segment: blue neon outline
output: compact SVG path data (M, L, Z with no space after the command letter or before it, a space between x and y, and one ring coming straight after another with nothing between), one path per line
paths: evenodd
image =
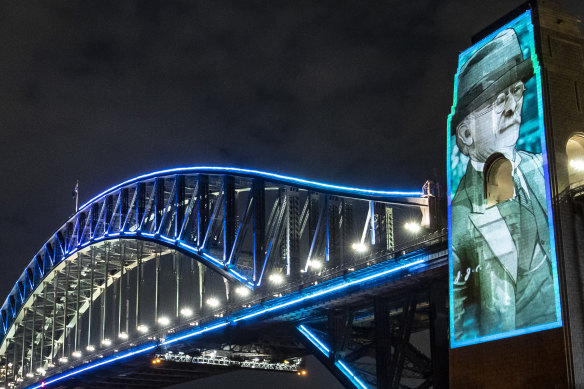
M308 340L324 354L328 356L330 355L330 348L319 339L309 330L303 325L301 325L296 328L302 333L302 334L306 336Z
M273 173L266 172L258 170L232 167L204 166L195 166L193 167L182 167L156 171L135 177L113 186L94 197L81 206L76 214L70 217L73 218L88 207L106 195L123 187L141 180L172 174L185 173L224 173L231 173L235 174L257 176L277 181L282 181L302 186L306 186L361 196L378 197L386 197L389 202L391 198L418 197L422 197L424 192L406 191L392 191L374 190L329 184ZM96 234L96 230L90 232L89 242L77 246L71 251L67 250L63 252L63 256L70 256L82 248L110 237L137 234L136 232L120 232L109 234L106 230L101 237L95 238L92 237ZM140 235L152 238L156 238L156 234L151 234L141 231ZM245 283L249 283L246 278L241 279L232 272L227 271L236 278ZM15 294L16 283L12 288L8 296ZM55 260L49 255L51 262L51 269L55 264ZM6 308L8 297L3 303L2 308ZM96 226L98 229L100 217ZM142 222L138 228L142 229ZM58 255L53 251L53 256ZM22 279L23 275L21 275L18 280ZM61 243L58 238L56 242ZM260 279L258 286L262 283ZM106 222L104 215L104 223ZM79 223L78 219L75 223ZM62 251L64 247L60 247ZM223 267L223 263L219 266ZM46 248L46 242L44 246Z
M522 22L526 18L525 25L530 34L529 44L530 54L536 79L538 114L539 127L543 161L542 165L546 195L548 221L553 279L556 314L557 320L553 322L537 325L460 341L456 341L454 335L454 312L451 308L449 313L450 321L450 347L454 348L466 346L550 329L563 327L557 265L557 258L553 217L546 137L544 119L544 111L541 72L541 67L536 53L534 28L531 16L531 10L528 10L516 18L502 26L467 49L460 53L459 60L494 38L497 34ZM454 115L457 101L458 79L461 65L460 63L455 77L453 103L447 122L447 208L448 212L449 294L450 307L454 307L454 294L452 282L453 274L452 231L452 176L451 157L452 149L451 120Z
M316 348L328 358L330 358L330 348L326 346L324 342L323 342L307 328L303 325L296 327ZM340 360L335 360L334 365L357 387L363 389L369 389L356 375L353 371Z
M336 366L340 368L340 369L349 379L356 386L363 389L368 389L368 387L364 384L361 381L341 360L337 360L335 363Z
M372 196L403 197L422 197L424 192L408 191L390 191L374 190L323 183L315 181L273 173L258 170L232 167L208 166L195 166L193 167L184 167L161 170L141 175L127 180L119 184L113 186L92 198L80 207L78 211L83 211L87 206L93 203L109 193L136 182L154 177L180 173L213 172L225 173L246 174L287 182L299 185L316 187L325 190L330 190L356 194Z
M342 276L321 284L307 288L306 294L300 293L300 297L286 302L289 295L274 299L262 304L233 313L230 317L212 321L203 327L199 326L181 333L168 337L159 345L167 345L233 324L239 321L246 320L307 300L326 295L351 286L364 283L408 268L416 269L416 265L421 265L435 258L430 254L422 253L414 256L424 256L425 258L403 265L383 270L369 274L369 268L362 269L351 274L350 280ZM131 349L121 354L112 356L86 366L75 368L61 375L54 376L44 382L46 386L72 376L103 365L131 356L146 352L155 348L156 344L148 344L133 350ZM376 265L382 269L396 263L391 259ZM36 386L29 386L28 389L36 389L41 388L40 383ZM250 315L245 312L259 310ZM335 281L342 285L330 285ZM364 277L358 277L361 273Z

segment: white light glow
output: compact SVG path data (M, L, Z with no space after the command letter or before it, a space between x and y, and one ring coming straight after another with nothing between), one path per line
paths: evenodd
M145 325L138 325L137 327L137 331L141 333L145 333L148 332L149 328Z
M76 358L80 358L82 355L83 354L79 351L74 351L72 354L72 356Z
M278 273L274 273L269 276L269 279L272 283L277 284L281 284L284 280L284 279L282 275Z
M95 346L91 345L88 345L86 348L87 351L91 352L95 351Z
M163 316L163 317L158 318L158 324L163 325L161 326L166 326L170 324L170 319L167 317Z
M112 343L112 341L108 338L106 338L102 340L101 344L106 347L111 345Z
M314 270L318 270L322 268L322 262L321 262L317 260L310 260L308 263L309 267Z
M352 249L360 253L366 252L368 249L367 245L363 244L365 243L358 242L357 243L353 243L351 247L352 247Z
M211 307L218 307L220 304L219 300L213 297L212 297L208 299L207 300L207 305L209 305Z
M421 228L419 224L417 223L411 222L409 222L405 224L405 229L413 233L415 233L419 232Z
M235 293L240 296L243 297L249 296L250 292L251 291L247 288L242 286L240 286L235 289Z
M57 360L61 363L66 363L68 362L68 358L66 357L62 357Z
M584 160L570 160L569 165L573 168L578 171L584 171Z
M180 309L180 314L184 317L191 317L193 314L193 310L187 307Z
M127 333L123 332L122 332L118 334L118 337L123 340L127 340L128 338L129 337Z

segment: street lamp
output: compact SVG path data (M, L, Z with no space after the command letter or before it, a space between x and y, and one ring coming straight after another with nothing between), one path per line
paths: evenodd
M236 294L237 294L242 297L245 297L249 295L250 294L250 290L247 288L243 286L240 286L235 289Z
M363 253L367 251L368 250L367 246L364 243L358 242L352 244L351 248L357 252L362 253Z
M269 279L272 283L277 284L281 284L284 280L284 279L282 275L278 273L274 273L269 276Z
M158 324L163 325L161 326L166 326L170 324L170 319L168 317L164 316L158 318Z
M421 227L418 223L412 222L409 222L405 223L405 229L411 232L412 233L416 233L420 231Z

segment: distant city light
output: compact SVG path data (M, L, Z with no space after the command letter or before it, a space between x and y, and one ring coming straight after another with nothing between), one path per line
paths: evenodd
M137 331L141 333L145 333L149 331L149 328L145 325L138 325L137 327Z
M122 332L118 334L118 337L123 340L127 340L129 336L128 335L126 332Z
M305 376L307 375L307 371L303 369L303 370L298 371L297 374L297 375L301 376Z
M158 324L163 325L161 326L166 326L170 324L170 319L168 317L164 316L158 318Z
M363 244L365 243L358 242L357 243L353 243L351 247L352 247L352 249L360 253L366 252L368 249L367 245Z
M243 286L240 286L235 289L235 293L242 297L244 297L249 296L250 292L251 291L247 288Z
M91 352L95 351L95 346L91 345L88 345L86 348L87 351Z
M269 276L269 279L272 283L277 284L281 284L284 280L284 279L282 275L278 273L274 273Z
M409 222L405 224L405 229L413 233L415 233L419 232L421 228L419 224L417 223L411 222Z
M108 338L106 338L102 340L101 344L106 347L111 345L112 343L112 341Z
M68 358L66 357L62 357L57 360L61 363L66 363L68 362Z
M213 297L212 297L208 299L207 300L207 305L209 305L211 307L218 307L220 304L219 300Z
M76 358L80 358L82 355L83 354L79 351L74 351L72 354L72 356Z
M183 308L180 311L181 316L186 317L191 317L193 314L193 310L187 307Z

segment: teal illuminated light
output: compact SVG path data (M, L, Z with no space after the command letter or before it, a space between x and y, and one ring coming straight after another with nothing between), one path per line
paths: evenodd
M529 116L529 120L522 121L520 138L518 144L523 141L525 150L534 153L541 153L543 161L543 170L547 209L547 220L549 231L553 285L555 300L555 321L497 333L475 337L467 334L457 341L454 319L454 309L450 309L450 343L453 348L555 328L562 326L562 317L559 288L551 194L545 127L541 69L537 54L534 36L535 36L531 10L527 10L518 17L502 26L460 54L459 59L459 66L455 76L453 104L447 122L447 191L449 250L449 291L450 307L456 307L453 283L454 277L453 248L453 223L452 206L452 201L466 169L468 158L458 150L452 130L452 122L456 109L459 77L463 66L477 51L506 29L512 29L516 32L524 58L530 58L533 66L534 79L529 81L535 83L535 89L531 89L532 100L528 102L526 92L522 115L524 119Z

